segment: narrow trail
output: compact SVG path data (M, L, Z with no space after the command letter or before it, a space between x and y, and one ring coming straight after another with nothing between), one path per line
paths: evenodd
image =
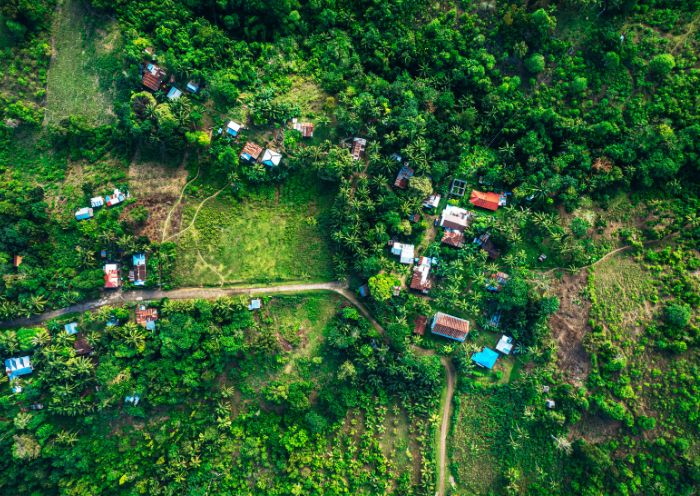
M203 200L198 206L192 219L190 223L187 227L178 232L163 239L163 241L168 241L179 236L187 231L192 227L193 227L199 213L204 204L217 196L227 188L231 183L227 183L225 186L213 194Z
M92 310L108 305L118 305L131 302L143 302L165 298L174 299L213 299L221 297L239 295L257 295L306 292L311 291L330 291L341 296L355 307L371 324L379 332L385 336L385 330L372 316L370 312L344 282L327 282L323 283L304 283L268 286L212 287L208 288L198 287L188 287L171 290L161 290L157 289L125 292L119 291L104 294L102 298L81 303L29 317L0 322L0 328L31 326L72 313L80 313ZM446 445L449 428L451 405L454 392L455 372L449 359L442 357L441 362L446 371L447 383L447 391L442 413L439 449L439 475L437 496L444 496L444 491L446 472Z
M447 457L446 451L447 447L447 438L449 430L452 400L454 392L454 387L456 380L455 371L450 360L445 357L441 357L441 362L446 371L447 381L447 390L442 414L440 434L439 453L439 472L436 496L445 496L445 488Z
M161 243L165 241L166 235L170 224L171 218L173 213L180 204L181 203L187 188L198 178L200 172L200 168L198 168L194 177L184 185L177 200L173 205L173 206L168 213L165 220L164 220L162 233L161 238ZM184 165L184 159L183 162Z

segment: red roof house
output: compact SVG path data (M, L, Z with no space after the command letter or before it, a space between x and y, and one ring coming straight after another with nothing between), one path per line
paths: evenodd
M119 268L117 264L104 264L104 287L107 289L114 289L119 287L121 283L119 271Z
M472 189L469 202L478 207L493 211L497 210L499 206L500 196L498 193L490 192L482 192Z
M143 85L152 90L153 91L158 91L160 88L166 76L166 72L162 69L153 63L148 63L144 69L142 79Z
M426 295L432 287L433 283L432 279L430 276L431 260L427 257L421 257L418 264L414 268L410 286L411 289L418 291Z
M458 248L460 248L464 245L465 237L463 232L457 231L447 231L446 229L441 240L444 244Z

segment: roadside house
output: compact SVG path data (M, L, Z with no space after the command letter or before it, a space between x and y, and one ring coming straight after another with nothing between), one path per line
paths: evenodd
M261 309L262 305L262 303L261 299L257 298L251 300L248 306L248 310L251 311L257 310Z
M76 322L70 322L72 323L65 324L64 327L65 330L68 335L74 335L78 333L78 329L77 324Z
M120 287L121 283L119 271L119 268L117 264L104 264L104 288L109 289L115 289Z
M73 347L77 355L89 355L93 353L93 348L89 343L86 337L82 335L77 336L73 344Z
M475 206L492 211L496 211L498 209L500 200L500 196L498 193L490 192L483 192L476 190L472 190L469 201Z
M246 142L242 150L240 155L240 159L251 162L255 162L259 158L263 151L263 148L256 144L252 142Z
M446 314L441 312L437 312L434 317L431 324L431 333L461 342L464 341L469 332L470 326L469 321Z
M133 284L137 286L144 286L146 281L147 273L147 262L145 253L139 253L132 256L133 274Z
M139 305L135 311L136 321L137 324L151 331L155 330L156 324L155 324L158 319L158 313L157 309L153 308L149 308L144 305Z
M431 259L427 257L420 257L419 262L414 268L410 284L410 288L427 295L429 291L432 288L433 282L432 278L430 277Z

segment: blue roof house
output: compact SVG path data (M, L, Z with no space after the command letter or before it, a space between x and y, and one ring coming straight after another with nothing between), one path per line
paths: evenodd
M133 394L133 395L125 397L125 403L131 404L134 406L138 405L138 404L140 400L140 396L137 394Z
M259 299L255 299L251 300L250 305L249 303L248 309L252 311L255 310L257 310L261 308L261 299L257 298Z
M144 286L146 279L146 255L143 253L137 253L132 256L132 260L134 279L133 284L137 286Z
M492 369L496 362L499 356L497 352L487 347L486 347L480 352L472 354L471 358L476 364L480 366L488 369Z
M4 363L5 363L6 373L10 380L14 379L20 376L30 374L33 370L30 360L30 356L25 356L23 357L18 357L6 359Z
M76 322L70 322L72 323L65 324L64 327L65 330L68 335L74 335L78 333L78 329L77 324Z
M189 92L193 93L197 93L199 89L199 84L193 81L189 81L186 86L186 88Z
M174 86L172 86L168 93L166 95L169 100L175 100L180 98L183 92Z
M226 133L231 136L235 138L238 134L242 126L239 124L233 121L229 121L226 127Z

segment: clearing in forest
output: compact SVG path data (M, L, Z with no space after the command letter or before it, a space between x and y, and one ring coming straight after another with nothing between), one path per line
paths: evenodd
M112 102L114 90L114 79L121 67L120 63L116 55L121 36L115 21L98 16L81 0L63 0L56 10L52 30L52 58L47 78L47 106L45 124L56 123L69 116L80 116L95 124L107 124L113 119Z
M188 201L185 208L179 236L172 239L178 243L176 278L179 285L207 286L242 283L264 283L294 281L325 281L333 279L328 232L328 212L332 199L332 191L325 189L311 173L301 172L291 176L281 185L264 185L253 190L241 201L222 195L203 203L201 199Z

